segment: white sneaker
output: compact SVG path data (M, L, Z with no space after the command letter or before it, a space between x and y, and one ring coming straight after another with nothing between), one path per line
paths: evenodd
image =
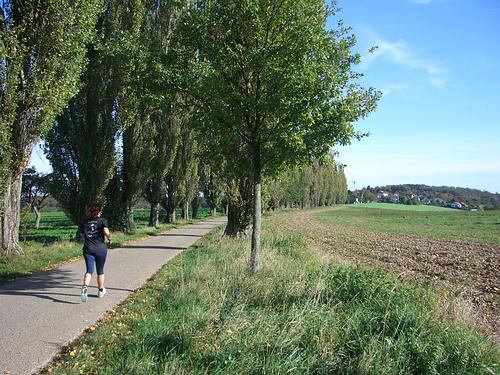
M87 302L88 298L88 290L87 286L83 286L81 290L81 301L83 302Z
M98 294L98 298L103 298L106 294L107 293L106 288L101 289L103 290L99 290Z

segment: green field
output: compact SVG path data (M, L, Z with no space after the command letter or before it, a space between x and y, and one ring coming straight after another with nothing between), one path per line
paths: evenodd
M459 210L449 208L430 205L405 205L401 204L381 203L365 203L361 204L352 204L348 207L359 208L364 208L385 209L403 211L433 212L464 212Z
M412 206L389 204L359 204L343 206L341 209L316 212L315 217L325 224L332 224L350 227L356 227L379 232L411 235L435 239L458 240L473 243L486 243L494 245L500 245L500 211L463 211L430 206Z
M221 231L215 231L171 261L146 285L97 326L89 328L86 334L66 350L58 361L50 366L51 373L58 374L231 374L493 374L499 371L500 353L496 346L447 314L449 303L433 289L399 281L388 272L336 265L327 255L328 251L308 243L308 233L315 230L314 222L297 228L286 225L307 211L289 212L266 215L263 224L262 251L262 268L255 276L248 273L249 238L220 240Z
M0 284L16 278L26 276L34 272L54 267L66 261L80 257L82 252L82 244L74 240L77 228L63 212L43 212L39 230L34 228L34 215L30 214L22 217L20 232L20 242L26 255L22 256L6 256L0 253ZM148 227L149 210L136 210L133 215L137 230L133 233L126 233L114 232L111 248L120 246L125 243L165 231L173 227L193 222L180 220L176 225L163 224L157 229ZM199 209L199 220L210 216L210 209Z
M32 246L47 245L57 241L72 240L75 236L77 228L66 214L61 211L53 211L51 212L43 212L39 230L34 228L35 219L34 214L23 215L21 220L20 233L19 238L23 245ZM138 231L146 229L149 221L149 210L134 210L134 222ZM208 209L200 209L198 217L203 218L209 216L210 213ZM177 210L177 217L179 218L181 214L181 210Z

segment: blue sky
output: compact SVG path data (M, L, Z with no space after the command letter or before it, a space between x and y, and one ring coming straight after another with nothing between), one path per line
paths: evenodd
M357 129L370 132L371 136L346 147L339 148L338 160L346 164L346 171L350 190L356 180L356 187L406 183L416 183L468 187L500 193L500 0L339 0L338 4L342 9L338 15L357 37L356 51L363 53L373 46L379 46L377 51L364 57L357 70L365 74L361 83L376 88L384 93L376 112L356 124Z
M350 190L356 180L356 187L408 183L470 187L500 193L500 0L339 0L338 4L342 9L338 15L347 26L351 26L358 41L356 50L363 53L373 46L378 46L378 51L364 57L357 70L365 74L361 83L376 88L384 93L376 112L355 125L360 130L369 131L371 136L349 146L340 148L338 160L347 165L346 170ZM39 150L34 150L33 161L42 172L50 169Z

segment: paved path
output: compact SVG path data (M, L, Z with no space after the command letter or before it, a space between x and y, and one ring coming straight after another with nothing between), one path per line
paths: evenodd
M102 299L96 298L95 275L92 279L88 303L80 303L80 289L85 268L83 260L74 262L65 266L15 281L0 287L0 374L8 373L17 375L30 374L47 365L60 349L79 336L85 328L96 322L105 312L118 304L137 288L144 284L160 267L211 230L225 222L224 218L218 218L176 229L140 242L133 243L123 248L114 249L109 252L105 270L108 294Z

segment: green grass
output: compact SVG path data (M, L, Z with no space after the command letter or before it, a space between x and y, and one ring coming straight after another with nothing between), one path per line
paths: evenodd
M491 342L464 326L450 320L437 311L441 297L425 288L400 282L386 272L339 266L329 262L322 250L310 247L302 232L284 233L279 224L282 218L280 214L265 218L262 245L262 268L255 276L247 272L248 239L220 239L220 231L211 234L167 264L150 282L96 327L91 327L84 336L68 348L57 363L51 365L50 372L57 374L284 374L470 374L493 373L499 370L500 352Z
M385 209L403 211L408 211L431 212L451 212L458 213L463 211L458 210L449 208L430 205L405 205L401 204L381 203L365 203L361 204L352 204L347 206L354 208L366 208Z
M462 211L447 209L432 211L424 211L404 210L399 207L423 207L421 206L407 206L387 204L380 204L364 205L349 205L337 210L322 211L315 214L315 217L324 223L352 227L357 227L379 232L411 235L436 239L457 240L474 243L486 243L494 245L500 245L500 211ZM423 208L430 208L428 205Z
M73 240L77 228L63 212L47 212L42 214L42 218L39 229L34 229L34 216L30 215L22 220L20 231L20 242L26 255L20 256L6 256L0 253L0 284L21 277L26 276L38 271L54 267L64 262L80 257L82 252L82 244ZM113 241L111 248L119 247L125 243L166 231L171 228L193 222L192 220L186 221L181 220L175 225L163 224L157 229L148 227L149 210L136 210L133 215L136 226L136 231L129 234L114 232L112 237ZM199 219L207 218L211 212L207 209L203 209L199 211Z

